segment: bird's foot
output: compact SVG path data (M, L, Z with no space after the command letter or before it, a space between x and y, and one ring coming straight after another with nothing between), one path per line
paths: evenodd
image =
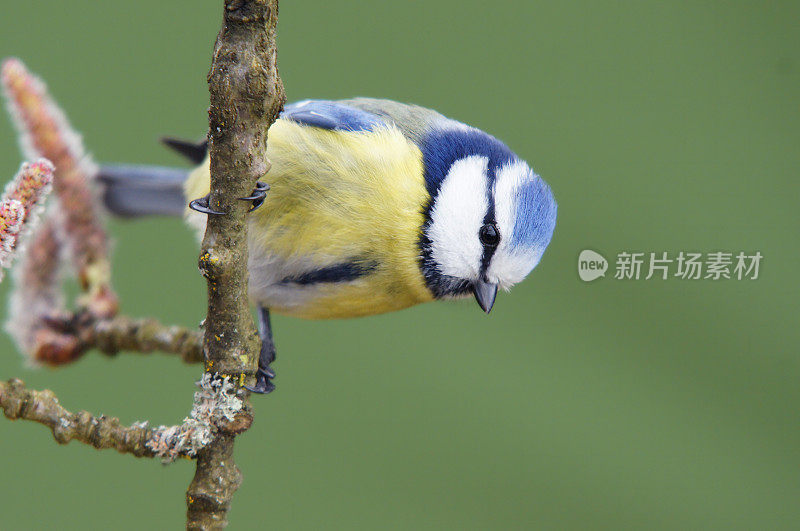
M276 357L276 351L272 335L269 313L269 309L259 306L259 334L261 338L261 345L258 362L258 369L256 375L256 384L252 387L247 387L252 393L267 394L275 390L275 386L272 381L275 377L275 373L271 367L271 363L275 361ZM260 191L265 193L269 186L259 183L253 195Z
M276 376L274 371L271 367L271 363L275 361L276 355L275 347L270 334L265 327L258 362L258 369L256 375L256 384L252 387L246 388L252 392L262 394L267 394L275 390L275 386L272 381Z
M246 201L251 201L252 205L249 212L251 212L258 208L263 204L267 194L267 192L270 188L268 184L263 182L258 181L253 191L250 196L239 198L239 200Z
M223 212L216 211L210 208L209 203L209 195L193 200L189 204L189 208L198 212L203 213L209 215L225 215L225 213Z
M256 374L256 384L252 387L246 386L246 389L254 393L263 394L268 394L275 390L275 386L272 380L275 376L274 372L268 365L265 369L260 366Z

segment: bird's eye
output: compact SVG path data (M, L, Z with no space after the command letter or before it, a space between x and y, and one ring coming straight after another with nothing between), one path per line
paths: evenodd
M495 224L489 223L484 225L483 225L479 231L479 238L483 245L490 247L495 247L499 244L500 237L499 233Z

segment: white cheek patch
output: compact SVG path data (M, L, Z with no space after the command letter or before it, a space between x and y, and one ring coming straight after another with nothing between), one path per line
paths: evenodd
M518 250L513 253L503 253L498 250L492 260L491 266L487 272L487 278L491 281L497 282L502 289L508 289L520 282L526 277L539 262L543 253L541 250L528 248L526 249Z
M521 245L512 245L517 213L517 197L522 186L538 178L525 162L516 161L505 165L496 172L495 197L495 218L501 237L501 242L492 258L487 274L488 280L499 282L501 286L506 289L524 279L537 264L541 258L544 249Z
M471 156L454 162L443 182L431 213L431 223L427 233L431 242L432 257L440 267L443 274L460 278L477 279L480 273L480 267L483 248L477 236L488 208L486 177L488 162L487 157Z

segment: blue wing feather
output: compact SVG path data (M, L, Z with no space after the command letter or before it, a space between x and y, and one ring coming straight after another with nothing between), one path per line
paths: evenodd
M347 131L369 131L386 124L378 115L337 102L324 100L306 100L285 106L281 118L291 120L304 125L330 130Z

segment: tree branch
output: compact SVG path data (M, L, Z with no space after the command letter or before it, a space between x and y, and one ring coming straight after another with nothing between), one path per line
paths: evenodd
M121 453L128 453L138 457L159 457L165 462L170 462L179 457L196 457L203 448L216 438L229 438L249 428L253 417L237 394L235 385L207 374L197 384L200 389L194 396L193 406L190 415L179 425L150 427L147 422L138 422L128 426L121 425L119 419L103 415L95 416L85 411L74 414L64 408L51 390L38 391L27 389L21 380L15 379L0 383L0 408L10 420L22 419L40 423L50 428L56 441L61 445L75 440L99 449L115 449Z
M218 529L226 526L230 502L242 479L233 457L235 436L251 427L252 413L245 384L254 381L259 343L248 305L247 215L250 204L238 199L249 195L270 167L266 155L267 131L282 109L285 97L276 62L275 35L279 0L225 0L223 25L218 35L208 79L211 103L209 111L211 168L210 207L227 215L209 217L198 265L208 282L208 312L201 350L197 333L175 327L167 328L154 321L117 317L117 298L111 289L107 233L96 215L97 206L90 185L96 168L86 156L78 139L42 84L16 60L5 61L1 77L28 152L51 154L57 168L56 190L62 211L48 219L34 240L38 244L28 257L28 273L19 277L28 284L15 296L19 344L41 361L68 362L92 346L111 354L123 349L149 352L156 349L180 354L187 362L205 358L205 368L190 416L180 425L151 428L144 422L125 427L115 418L93 415L84 411L74 414L62 407L52 392L28 390L19 379L0 383L0 407L9 419L26 419L48 426L60 444L74 439L99 449L113 448L124 453L172 460L179 456L197 457L197 470L187 492L187 527L191 529ZM63 248L69 249L84 295L77 312L58 317L62 295L57 265ZM36 260L47 263L35 268Z
M112 319L99 321L93 326L92 334L87 340L87 348L95 347L105 354L114 355L121 351L134 351L138 353L146 353L159 352L179 355L185 363L198 363L203 361L202 342L202 335L197 331L178 326L166 326L152 318L134 319L124 316L119 316Z
M225 0L223 24L216 41L211 69L208 76L211 105L209 110L211 170L210 207L227 215L209 216L199 261L201 271L208 281L208 314L205 326L204 350L206 359L205 372L219 375L234 383L245 400L248 393L241 386L247 381L252 382L256 367L258 343L248 304L247 235L246 215L250 204L237 199L250 195L257 181L265 175L269 167L266 155L267 130L277 117L285 100L283 87L277 71L275 35L278 11L278 0ZM215 439L198 454L196 473L187 491L187 529L216 529L225 527L231 500L241 481L241 475L233 460L234 433L220 432Z
M122 351L126 351L147 354L155 351L179 355L186 363L198 363L203 361L201 332L182 327L164 325L152 318L135 319L125 316L119 316L108 319L98 319L86 311L79 311L75 313L45 317L40 320L38 329L33 332L33 344L31 348L31 354L33 362L56 366L74 361L89 350L95 348L107 355L115 355Z
M147 442L153 437L153 432L145 422L124 427L116 417L94 416L84 410L74 414L62 407L51 390L37 391L27 389L21 380L12 379L7 382L0 382L0 407L4 412L5 416L12 420L23 419L33 421L49 427L56 441L60 444L66 444L72 440L76 440L99 449L115 449L122 453L128 453L138 457L152 457L156 454L147 446Z

